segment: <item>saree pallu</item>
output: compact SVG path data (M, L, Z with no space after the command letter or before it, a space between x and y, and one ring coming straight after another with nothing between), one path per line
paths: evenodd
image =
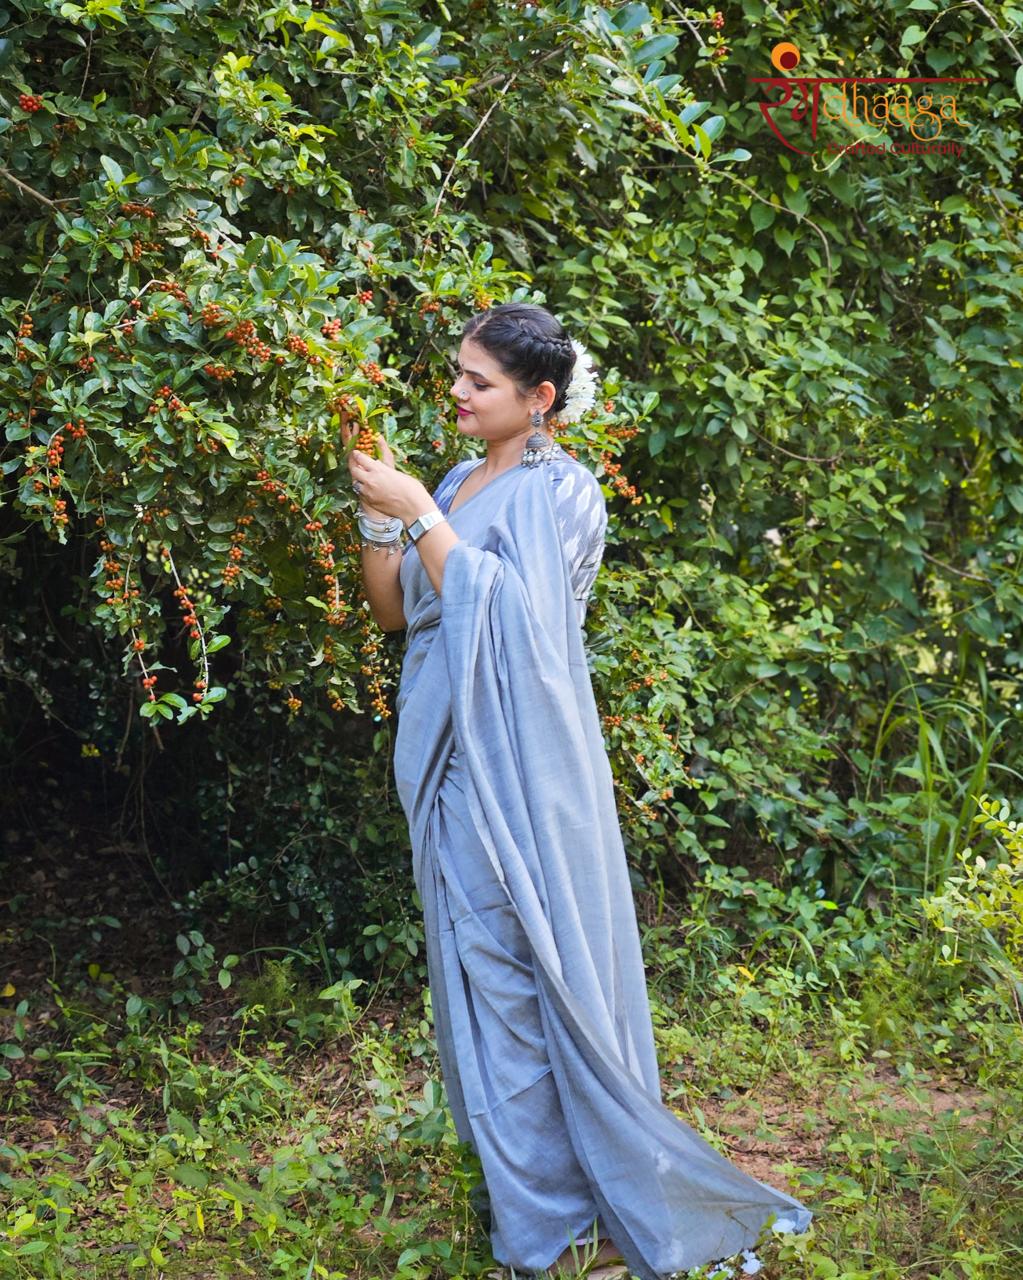
M651 1280L720 1259L752 1246L768 1219L780 1230L805 1231L813 1214L796 1199L741 1172L663 1104L636 915L607 758L588 669L573 578L587 537L571 533L575 511L593 512L593 475L575 462L560 456L547 465L504 471L448 515L459 541L447 555L439 599L413 547L406 550L401 573L409 635L397 702L395 781L410 827L414 877L423 903L429 975L441 1068L456 1130L480 1155L493 1217L491 1241L495 1259L526 1272L550 1266L572 1237L580 1241L597 1217L635 1275ZM465 467L460 463L434 495L442 511Z

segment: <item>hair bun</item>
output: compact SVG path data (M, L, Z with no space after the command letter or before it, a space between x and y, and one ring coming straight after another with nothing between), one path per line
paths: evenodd
M546 381L553 383L556 393L548 414L556 414L564 406L576 361L576 355L571 338L559 320L545 308L534 304L518 302L498 305L472 316L463 329L462 337L476 342L497 360L504 373L513 379L524 395Z

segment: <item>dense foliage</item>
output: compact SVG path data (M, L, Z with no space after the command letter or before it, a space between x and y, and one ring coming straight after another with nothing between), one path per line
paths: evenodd
M1016 8L805 4L796 18L758 0L707 10L642 5L322 4L22 0L9 6L4 33L3 288L3 577L10 600L1 643L10 760L43 709L105 783L124 790L127 833L158 842L172 822L198 875L219 873L234 902L272 900L332 933L356 909L391 925L386 869L405 860L386 756L401 637L381 637L360 600L358 558L336 420L344 407L387 435L404 466L435 483L463 448L448 412L449 361L461 320L490 301L526 297L548 303L603 361L605 402L563 440L602 477L614 519L588 632L629 847L642 878L671 889L707 859L793 873L814 893L839 898L936 883L968 826L989 767L1016 767L1020 649L1021 315ZM747 77L768 74L770 46L783 37L798 42L806 74L965 75L963 156L797 157L770 135Z
M392 708L403 637L378 633L361 597L353 507L337 428L342 409L387 437L402 465L433 485L466 448L449 414L450 365L462 321L497 300L545 301L600 359L604 398L562 441L601 477L613 519L586 635L636 888L666 1100L721 1149L790 1187L819 1212L812 1232L773 1247L770 1272L808 1280L990 1280L1020 1273L1023 1184L1019 1146L1022 1005L1019 667L1023 664L1019 109L1023 91L1023 9L998 1L699 5L290 0L11 0L0 8L0 592L0 864L8 951L0 978L0 1270L15 1277L240 1272L324 1280L484 1276L491 1267L476 1167L443 1107L404 822L391 783ZM801 75L960 76L958 153L828 154L822 144L855 140L850 124L822 122L817 153L800 157L777 142L757 105L780 40L799 47Z

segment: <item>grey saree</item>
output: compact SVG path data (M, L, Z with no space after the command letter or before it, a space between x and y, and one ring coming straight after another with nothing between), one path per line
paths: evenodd
M448 554L439 598L413 545L406 549L400 570L408 638L397 700L395 778L410 830L415 881L423 904L427 959L439 1059L456 1130L480 1155L491 1207L491 1247L496 1260L526 1273L548 1267L572 1239L582 1240L597 1218L640 1280L655 1280L750 1248L772 1215L777 1229L805 1231L813 1215L799 1201L741 1172L663 1105L633 896L582 633L586 597L599 566L607 517L599 482L587 469L560 450L550 462L503 472L448 514L459 541ZM433 495L444 512L474 460L454 466Z

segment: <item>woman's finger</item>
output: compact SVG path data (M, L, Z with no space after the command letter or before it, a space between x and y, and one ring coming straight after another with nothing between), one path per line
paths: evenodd
M388 443L382 434L378 434L377 438L381 455L382 462L394 469L396 465L393 453Z

